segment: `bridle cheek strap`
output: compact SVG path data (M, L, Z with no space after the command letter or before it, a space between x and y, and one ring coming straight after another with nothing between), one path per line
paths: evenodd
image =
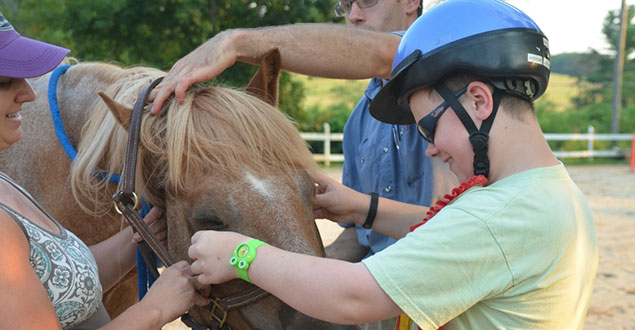
M493 100L494 102L492 111L489 117L483 121L480 129L477 129L474 123L462 105L449 89L441 82L434 85L435 89L450 106L456 114L467 130L469 134L469 140L472 145L474 156L473 169L474 167L474 175L481 175L488 177L490 168L489 159L487 154L488 150L489 133L498 110L503 93L498 89L494 87Z
M130 124L123 174L121 180L123 187L113 197L116 210L126 218L135 232L139 233L143 239L141 246L148 245L166 267L171 266L174 262L170 255L148 227L135 209L138 203L138 197L134 191L140 130L144 106L151 90L160 83L163 78L158 78L143 89L134 106ZM252 303L268 296L270 294L256 286L251 286L247 289L234 295L221 298L212 297L213 301L209 306L210 312L209 319L213 322L211 326L198 325L188 313L182 316L182 320L193 329L204 329L221 330L232 329L227 322L227 312ZM143 258L150 258L148 255ZM145 251L149 252L146 247Z

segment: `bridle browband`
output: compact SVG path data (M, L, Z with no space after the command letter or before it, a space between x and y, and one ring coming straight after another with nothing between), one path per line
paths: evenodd
M113 196L116 211L125 217L135 232L139 233L143 239L140 249L146 260L153 259L148 254L152 250L164 266L168 267L174 263L169 254L150 230L136 210L140 200L134 191L136 166L142 115L145 104L151 90L162 81L163 77L155 80L143 89L134 106L130 124L123 173L120 179L124 187ZM214 330L230 330L231 328L227 322L227 315L230 310L236 309L252 303L265 297L270 294L256 286L252 286L244 291L233 295L221 298L211 296L212 302L209 306L210 313L209 317L213 324L211 327L201 325L195 322L187 312L180 319L192 329L199 330L209 329Z

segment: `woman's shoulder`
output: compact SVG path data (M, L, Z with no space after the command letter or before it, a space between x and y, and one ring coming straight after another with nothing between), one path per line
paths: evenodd
M26 257L24 262L29 263L29 244L25 229L15 217L7 210L0 206L0 238L0 255L10 254L24 254ZM0 260L4 258L0 256Z

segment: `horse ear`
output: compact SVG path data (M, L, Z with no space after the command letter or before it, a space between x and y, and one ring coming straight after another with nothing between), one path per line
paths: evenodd
M98 94L108 107L118 122L122 126L127 130L129 129L131 114L132 116L132 109L116 101L109 96L103 91L99 91Z
M274 106L277 106L278 100L278 80L281 67L281 59L279 50L275 48L266 53L261 59L260 67L247 86L246 91Z

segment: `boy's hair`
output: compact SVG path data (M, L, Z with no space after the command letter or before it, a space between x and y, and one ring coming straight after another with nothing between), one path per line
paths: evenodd
M513 95L505 92L501 100L501 105L513 118L521 120L526 113L525 109L529 109L532 113L535 113L534 103L521 97ZM446 76L443 81L450 90L454 92L466 86L471 82L476 81L480 81L486 83L493 92L494 87L488 78L469 72L455 72Z

